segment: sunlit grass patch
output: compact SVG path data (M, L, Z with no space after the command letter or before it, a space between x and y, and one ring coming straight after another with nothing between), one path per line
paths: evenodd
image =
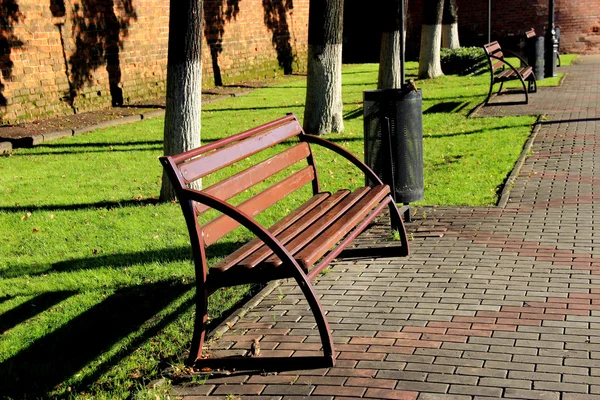
M0 251L0 387L3 395L37 397L130 398L169 364L179 365L191 336L194 272L187 232L178 203L158 203L162 172L158 159L162 152L162 118L97 131L0 156ZM514 164L530 132L534 117L468 118L468 113L486 98L489 82L489 74L465 76L447 76L431 81L415 80L423 95L423 134L425 177L425 199L419 204L488 206L497 203L499 189ZM202 116L202 141L207 143L294 112L302 119L305 96L305 79L297 77L280 84L205 106ZM362 106L363 91L376 88L377 64L346 65L343 70L344 133L325 136L362 158L364 152ZM315 151L325 190L363 185L365 179L353 166L324 149ZM220 290L211 297L209 313L215 322L251 292L249 287ZM213 262L249 239L248 232L241 230L228 236L208 253ZM268 226L295 206L291 200L280 204L257 219ZM407 77L416 79L416 63L407 63Z

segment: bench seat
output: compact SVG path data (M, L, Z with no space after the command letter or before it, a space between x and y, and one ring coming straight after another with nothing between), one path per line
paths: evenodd
M363 187L353 191L341 190L333 194L327 193L319 193L286 217L268 229L286 248L306 273L309 274L309 268L332 248L360 222L372 212L390 192L389 185L378 185L373 187ZM251 275L258 281L264 280L264 275L271 276L283 262L257 237L210 268L210 273L216 279L243 280L250 270L254 269ZM277 273L281 277L290 277L289 271Z
M508 69L503 71L496 76L495 79L497 82L504 81L508 81L512 80L519 79L519 75L526 80L533 72L532 66L526 66L528 67L516 68L516 70Z

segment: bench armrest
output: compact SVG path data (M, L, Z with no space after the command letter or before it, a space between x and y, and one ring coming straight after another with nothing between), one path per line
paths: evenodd
M186 188L181 191L181 196L186 200L196 201L214 209L231 218L249 230L267 245L283 262L287 261L296 269L292 272L297 281L307 281L306 275L302 269L293 257L281 243L278 239L269 232L262 226L245 213L237 208L211 195L191 189Z
M516 68L509 62L503 58L499 58L499 57L493 55L489 55L490 58L493 58L501 61L515 72L518 76L522 78L522 76L518 70L517 68Z
M506 55L507 53L509 56L510 57L514 57L519 59L525 66L529 66L528 62L521 56L518 54L509 50L504 50L503 48L502 52ZM504 60L503 60L506 64L508 62Z
M383 185L383 183L380 178L376 175L372 169L368 167L365 163L360 160L354 155L345 149L338 145L332 142L317 136L305 134L300 135L301 140L310 143L317 144L326 148L344 157L358 168L364 173L366 177L371 179L378 184Z

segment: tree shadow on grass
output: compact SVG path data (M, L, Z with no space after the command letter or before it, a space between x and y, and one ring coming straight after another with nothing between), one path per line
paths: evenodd
M36 148L46 148L50 149L69 148L104 147L108 149L121 146L128 146L151 145L158 145L163 146L163 140L149 140L147 141L135 141L118 143L114 142L113 143L101 142L74 143L65 144L63 143L43 143L34 147Z
M362 116L363 116L363 107L360 107L356 109L351 111L350 111L343 115L343 119L345 120L349 120L358 118Z
M210 112L221 112L240 111L263 110L287 109L294 108L298 108L303 106L300 104L295 104L293 105L270 106L260 107L235 108L234 107L230 108L216 109L208 109L205 111Z
M76 292L68 291L60 291L56 292L49 292L38 295L14 308L7 311L0 315L0 333L5 332L19 324L47 310L66 299L74 295Z
M131 146L127 148L117 149L113 148L99 149L92 150L92 149L76 151L72 150L41 152L29 153L20 153L12 154L12 156L21 157L30 157L33 155L37 156L56 155L79 154L106 153L114 153L127 152L129 153L136 152L157 151L162 150L163 146L161 145L152 145L149 147L139 147L139 148Z
M192 263L192 254L190 246L182 246L162 249L94 256L77 258L53 263L39 263L33 265L29 263L9 265L9 268L0 270L0 278L7 279L25 276L37 276L53 272L58 273L64 273L87 270L108 268L115 269L119 269L135 265L146 264L158 262L163 263L175 262L188 260ZM245 243L240 242L224 241L213 244L207 248L206 253L208 259L219 257L219 258L231 253Z
M152 205L156 205L161 202L157 199L144 199L142 200L132 200L108 201L89 203L70 204L62 205L50 205L8 206L0 207L0 212L21 213L29 211L29 212L42 211L74 211L90 209L96 209L103 208L108 210L118 208L135 207Z
M2 296L4 297L0 297L0 303L2 303L13 299L15 297L13 296Z
M0 0L0 70L4 81L12 79L13 64L11 57L12 49L22 48L25 44L14 34L14 26L22 20L24 16L20 11L17 0ZM7 100L3 93L5 85L0 80L0 106L7 106Z
M433 105L423 112L423 114L446 113L455 113L465 108L469 103L465 102L449 101L451 102L443 102Z
M69 322L52 332L38 339L28 347L0 363L0 384L3 396L18 398L47 398L48 393L108 352L123 339L136 332L146 323L193 287L192 286L165 282L160 282L121 289L110 295L103 301L70 320ZM145 329L128 344L108 359L101 362L94 370L91 376L83 380L90 384L149 339L189 309L192 304L190 299L168 315L164 319Z

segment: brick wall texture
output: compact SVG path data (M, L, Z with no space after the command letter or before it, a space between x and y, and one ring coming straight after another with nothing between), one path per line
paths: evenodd
M169 0L3 0L0 5L0 124L6 124L80 112L116 105L125 105L153 99L164 95L168 38ZM304 70L306 62L308 16L308 0L204 0L205 38L203 49L204 78L205 84L213 84L221 78L222 83L227 84L246 79ZM555 0L556 22L561 28L561 51L584 53L600 52L600 0ZM547 22L548 0L515 0L506 2L492 1L493 31L494 38L516 37L533 26L539 34L544 33ZM458 0L461 41L463 45L481 45L487 32L487 2L479 0ZM410 0L409 5L410 19L408 23L407 52L414 54L419 43L422 0ZM345 32L363 30L368 21L360 24L346 23ZM377 22L371 22L370 26L377 30Z
M3 0L0 6L0 122L6 124L80 112L116 105L125 105L153 99L164 95L166 74L169 14L169 0ZM204 0L205 20L203 51L203 78L206 84L214 83L214 70L219 71L224 84L251 78L268 76L305 69L307 44L308 0Z
M560 26L560 51L566 53L600 53L600 0L554 0L555 10L555 25ZM537 35L544 35L548 24L548 16L549 0L519 0L503 1L491 0L491 6L492 24L491 29L492 40L496 39L510 42L511 38L515 39L531 28L535 28ZM461 45L480 45L487 41L488 1L476 0L457 0L459 32ZM417 54L420 37L422 6L422 0L410 0L408 5L410 18L408 22L407 49L412 55Z

